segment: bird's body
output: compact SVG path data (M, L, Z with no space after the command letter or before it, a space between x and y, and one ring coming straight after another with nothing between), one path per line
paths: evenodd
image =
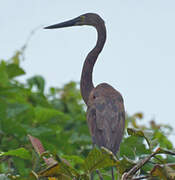
M113 152L115 155L118 150L123 135L124 127L125 111L124 113L123 99L119 92L109 85L105 83L102 83L92 90L89 97L87 113L87 119L89 128L93 143L94 144L98 145L100 147L105 147Z
M88 55L85 60L83 67L81 78L80 88L83 99L87 106L87 120L89 128L93 143L100 147L104 147L110 150L116 154L119 148L120 143L122 139L125 125L125 112L124 108L123 99L120 93L111 86L105 83L99 84L98 86L94 87L92 80L93 67L99 55L102 50L106 40L106 28L103 19L99 15L92 13L87 13L76 18L65 22L50 26L46 27L46 29L60 28L65 27L81 25L90 25L96 28L98 35L98 37L96 45Z

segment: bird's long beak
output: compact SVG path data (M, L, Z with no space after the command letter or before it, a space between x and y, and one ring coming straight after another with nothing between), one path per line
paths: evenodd
M74 26L79 24L77 23L81 20L80 19L78 16L77 18L75 18L71 20L70 20L60 23L45 27L43 28L46 29L50 29L61 28Z

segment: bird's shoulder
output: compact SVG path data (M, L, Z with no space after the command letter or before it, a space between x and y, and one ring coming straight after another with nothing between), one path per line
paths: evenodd
M111 104L111 102L115 104L116 103L123 103L123 98L119 91L118 91L110 85L106 83L102 83L98 85L97 85L91 92L89 96L89 105L95 102L97 103L98 102L102 102L106 101L107 105L110 101Z

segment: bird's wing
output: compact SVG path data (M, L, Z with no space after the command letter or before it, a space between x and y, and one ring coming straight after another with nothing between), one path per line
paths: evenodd
M87 118L90 131L90 132L92 136L93 142L99 146L103 146L109 149L113 152L117 152L120 143L122 138L125 124L125 113L123 103L116 98L111 98L105 97L107 98L102 97L104 98L99 98L95 100L91 107L88 108L87 114Z

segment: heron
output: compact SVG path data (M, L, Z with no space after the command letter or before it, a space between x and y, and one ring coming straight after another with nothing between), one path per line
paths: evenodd
M87 122L92 140L93 145L97 145L99 147L104 147L116 154L119 149L120 144L124 133L125 121L125 114L124 103L123 98L119 91L115 89L110 85L106 83L102 83L94 87L92 76L95 63L104 46L106 39L106 28L104 20L97 14L93 13L86 13L70 20L60 23L45 27L45 29L49 29L62 28L66 27L87 25L95 27L97 31L97 35L98 35L96 44L94 48L89 52L84 62L81 76L80 85L80 89L82 97L84 101L87 106L87 112L86 114L87 118ZM113 168L112 170L112 179L114 179Z

